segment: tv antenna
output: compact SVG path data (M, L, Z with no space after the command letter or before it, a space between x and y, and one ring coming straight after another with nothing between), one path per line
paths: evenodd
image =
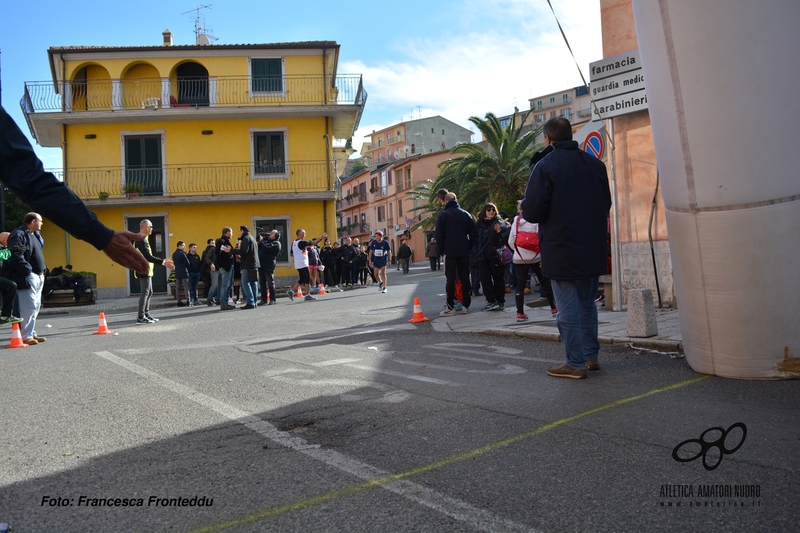
M205 18L200 16L200 11L203 9L211 9L212 4L204 5L200 4L196 8L180 14L183 15L195 12L195 26L194 31L196 38L196 45L209 45L213 41L219 40L215 37L211 33L212 30L205 25Z

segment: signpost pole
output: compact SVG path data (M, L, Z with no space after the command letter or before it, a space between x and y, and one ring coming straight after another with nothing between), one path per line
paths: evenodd
M615 155L614 123L613 119L607 119L607 129L610 139L610 143L609 164L611 172L612 198L612 226L613 241L612 264L613 288L614 294L612 311L620 311L623 309L622 304L622 286L621 263L621 247L619 237L619 209L618 202Z

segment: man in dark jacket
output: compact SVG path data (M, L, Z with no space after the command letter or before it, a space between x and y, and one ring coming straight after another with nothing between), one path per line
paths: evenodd
M262 304L273 305L277 303L276 296L276 291L274 279L274 274L277 262L277 256L280 254L282 246L280 240L280 232L274 228L267 237L263 237L259 242L259 260L260 264L259 273L259 281L261 285ZM269 298L269 302L267 302L267 294Z
M38 336L35 330L36 321L41 305L46 267L42 249L44 242L40 234L40 230L42 226L42 218L38 213L30 212L23 216L23 224L11 232L8 238L8 248L12 255L4 264L4 270L8 278L15 282L17 286L17 296L21 318L20 331L23 341L27 345L34 345L47 340L43 337Z
M172 255L172 260L175 266L175 287L177 303L178 307L186 306L191 299L188 284L189 270L189 261L185 251L185 241L178 241L176 248ZM181 298L181 292L182 286L188 302L184 303Z
M209 306L213 305L215 301L217 289L217 276L215 264L216 260L216 251L214 239L207 239L207 246L202 255L201 260L201 279L203 280L205 288L205 297Z
M472 216L460 207L455 194L441 189L437 194L437 201L445 208L437 217L435 233L435 239L439 255L445 255L445 269L447 302L446 309L441 312L441 316L454 316L459 310L466 315L471 304L469 269L469 259L470 251L476 244L478 237L477 226ZM457 306L455 300L456 279L461 280L463 300L462 305Z
M346 237L344 244L341 248L340 257L340 263L341 279L343 288L356 283L357 279L352 279L353 266L358 252L354 249L351 237Z
M260 264L258 250L258 244L245 224L240 227L240 239L241 243L238 248L233 250L234 254L240 257L241 263L240 267L241 271L241 285L244 291L245 303L244 309L256 309L258 302L258 271Z
M201 258L197 253L197 245L194 243L190 243L188 249L187 258L189 262L188 270L189 280L189 294L188 299L190 307L198 304L198 283L200 279L202 262Z
M532 170L524 199L521 206L524 219L539 224L543 276L551 279L555 298L559 310L557 325L566 349L566 364L548 368L547 373L552 376L585 379L589 370L599 370L598 355L599 351L597 311L595 301L600 276L607 272L607 223L611 202L611 197L605 165L593 156L579 149L577 142L572 140L572 130L569 121L562 117L551 119L544 125L545 144L553 147L553 151L540 160Z
M233 279L234 269L232 252L233 248L230 241L232 234L232 228L227 226L222 229L222 234L220 238L216 239L215 244L216 261L215 266L218 276L218 287L220 307L221 310L229 310L237 308L228 304L233 284Z
M397 256L398 262L398 268L402 270L404 274L408 274L409 270L409 264L411 260L412 255L412 251L406 240L403 241L398 250Z

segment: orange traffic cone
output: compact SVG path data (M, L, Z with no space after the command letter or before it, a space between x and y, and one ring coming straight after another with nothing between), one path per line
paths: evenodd
M304 296L303 294L300 286L298 286L296 297L300 299L304 298Z
M328 293L325 291L325 287L324 284L320 284L320 289L318 293L318 295L325 295Z
M12 326L12 336L10 344L5 348L24 348L28 346L23 341L18 323L14 323Z
M421 309L420 299L417 297L414 298L413 314L413 318L408 321L412 323L417 323L429 321L429 319L425 317Z
M102 311L99 316L99 323L98 330L92 335L113 334L114 332L109 329L107 325L105 316Z

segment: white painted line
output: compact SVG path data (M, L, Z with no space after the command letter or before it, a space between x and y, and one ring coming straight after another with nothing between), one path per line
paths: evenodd
M354 359L340 359L324 361L315 363L311 363L311 366L322 367L357 362L362 359L352 358Z
M387 370L360 365L349 364L345 366L371 372L384 374L403 378L435 384L446 385L454 385L452 382L429 377L410 374L406 374Z
M279 430L271 424L245 411L241 410L119 357L110 352L104 351L95 354L183 397L238 423L280 445L303 454L327 465L366 481L383 478L391 473L349 457L333 450L324 449L317 445L310 445L303 439ZM523 532L538 533L538 531L521 524L492 514L485 510L475 507L470 504L450 497L408 480L404 480L381 485L382 488L465 523L478 530L490 532Z
M485 351L472 350L459 347L457 346L466 346L473 347L477 345L452 345L438 344L426 346L424 348L439 350L452 351L460 353L471 353L480 355L525 361L530 361L550 363L558 363L563 362L563 358L558 360L520 355L514 355L522 352L521 350L498 348L503 352L488 353Z

